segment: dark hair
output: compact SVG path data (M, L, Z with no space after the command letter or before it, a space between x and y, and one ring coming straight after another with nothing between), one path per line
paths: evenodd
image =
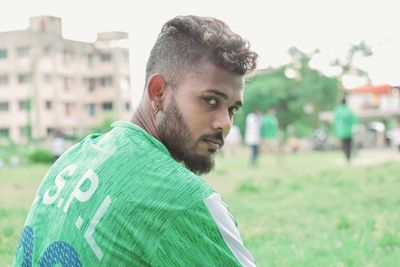
M201 17L189 15L190 16L178 16L165 23L152 49L146 68L146 83L151 75L155 73L159 73L164 75L168 78L170 83L178 84L179 78L183 76L181 72L194 69L201 60L205 58L211 61L215 65L235 74L243 75L255 69L258 55L254 52L250 51L250 46L249 42L230 30L227 24L220 20L210 17Z

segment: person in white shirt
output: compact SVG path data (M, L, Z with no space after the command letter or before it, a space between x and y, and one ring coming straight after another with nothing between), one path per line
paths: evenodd
M54 162L55 161L63 154L66 149L64 139L61 135L56 134L53 138L52 141L51 147L53 158Z
M397 148L400 153L400 123L398 121L394 121L393 125L393 129L391 131L392 138L392 142L393 146Z
M249 163L251 167L257 165L257 163L261 141L260 127L261 125L261 114L260 110L256 110L254 113L249 113L246 118L245 143L250 147L251 154L250 161Z

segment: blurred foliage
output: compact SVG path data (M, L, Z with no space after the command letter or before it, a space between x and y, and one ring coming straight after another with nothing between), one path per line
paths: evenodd
M371 49L363 40L359 44L355 44L351 46L346 55L344 59L337 58L330 64L340 68L340 72L338 77L340 81L344 75L351 75L361 77L365 79L367 83L371 83L371 81L368 73L362 69L358 68L354 65L354 59L358 54L364 57L368 57L374 54Z
M111 130L111 124L115 121L114 117L116 117L111 113L107 113L103 118L101 122L97 126L93 128L91 132L96 133L105 133Z
M246 181L241 181L238 186L236 190L238 191L236 192L246 192L255 193L260 191L260 190L259 186L250 180Z
M247 114L257 109L263 111L273 107L276 111L280 129L285 133L288 126L293 125L297 136L304 137L310 137L314 129L319 126L318 117L319 112L332 109L337 102L337 98L339 90L338 81L336 77L327 77L317 70L311 68L309 63L316 51L311 54L306 54L294 47L289 50L291 58L291 62L278 68L258 72L252 79L248 81L244 95L244 105L241 111L235 118L235 122L240 128L243 134L245 130L245 119Z
M37 163L49 163L53 162L53 157L50 151L45 149L44 149L39 148L34 150L29 154L29 158L32 162Z

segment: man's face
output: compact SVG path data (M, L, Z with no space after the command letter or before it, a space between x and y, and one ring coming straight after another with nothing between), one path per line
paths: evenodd
M162 143L167 147L171 154L176 160L184 163L189 169L198 174L208 173L214 167L214 157L217 151L221 149L224 143L224 139L231 127L234 114L239 109L242 104L244 81L244 77L231 74L215 66L207 61L205 61L196 69L196 73L188 74L181 82L179 88L167 88L166 95L166 106L159 123L157 125L157 132Z

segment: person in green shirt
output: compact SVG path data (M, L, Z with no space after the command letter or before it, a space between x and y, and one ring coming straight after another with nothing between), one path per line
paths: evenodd
M352 142L353 132L353 127L356 123L356 118L354 114L348 106L346 102L346 98L343 98L341 104L335 107L334 112L334 126L336 137L341 141L342 145L342 149L345 155L347 162L351 161Z
M279 127L278 124L278 120L275 114L275 110L273 108L269 108L267 111L262 114L261 119L261 125L260 129L263 147L263 149L269 153L274 153L278 152L279 147L278 138L278 131Z
M177 16L164 24L147 62L144 92L141 101L130 122L119 121L112 124L112 130L102 135L92 134L65 152L47 172L38 190L22 231L13 266L251 266L255 266L254 260L244 245L232 216L222 198L199 176L213 169L215 155L222 147L232 124L233 117L242 104L245 75L256 68L257 54L249 50L249 43L233 32L224 22L211 17Z

